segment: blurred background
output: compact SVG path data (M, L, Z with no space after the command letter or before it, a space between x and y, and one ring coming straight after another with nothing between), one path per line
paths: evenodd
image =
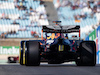
M16 62L18 62L19 48L19 44L21 40L30 40L41 39L41 33L42 25L55 25L51 22L54 21L61 21L61 25L80 25L81 35L81 39L86 40L93 40L96 42L97 54L97 64L99 64L100 62L100 24L100 0L0 0L0 63L9 62L8 60L16 60ZM16 57L14 58L8 58L10 57Z

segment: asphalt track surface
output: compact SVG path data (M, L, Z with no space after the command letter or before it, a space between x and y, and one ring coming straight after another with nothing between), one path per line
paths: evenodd
M42 64L39 66L34 66L36 67L32 66L22 66L18 64L0 64L0 75L100 75L100 65L96 65L95 67L83 66L79 66L81 67L74 65L76 64L44 64L46 63Z

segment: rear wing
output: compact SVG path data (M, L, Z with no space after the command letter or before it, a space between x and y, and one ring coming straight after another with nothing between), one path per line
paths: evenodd
M80 26L79 25L75 26L76 25L72 25L68 26L70 25L65 26L55 25L49 25L47 26L42 26L42 28L43 32L50 33L68 33L79 32L80 34Z

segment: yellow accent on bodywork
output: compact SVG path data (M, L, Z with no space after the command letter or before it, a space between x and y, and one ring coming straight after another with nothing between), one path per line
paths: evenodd
M23 48L23 64L25 64L25 43L24 41Z
M46 38L49 39L51 38L53 40L55 37L55 33L52 33L52 35Z
M59 51L64 51L64 45L59 45Z

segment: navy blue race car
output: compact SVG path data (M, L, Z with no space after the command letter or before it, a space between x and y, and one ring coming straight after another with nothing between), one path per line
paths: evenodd
M21 65L34 66L39 66L40 64L40 62L48 62L48 64L60 64L66 62L75 61L77 66L95 66L96 64L96 45L94 41L86 41L80 40L80 26L76 25L78 26L72 25L62 26L58 24L60 22L58 21L53 21L57 24L55 25L42 26L42 32L44 32L46 37L41 40L35 40L21 41L20 48L20 54L19 58L20 62ZM79 38L77 39L73 39L69 40L68 35L68 34L73 33L75 32L79 33ZM48 34L51 34L51 36L48 36Z

